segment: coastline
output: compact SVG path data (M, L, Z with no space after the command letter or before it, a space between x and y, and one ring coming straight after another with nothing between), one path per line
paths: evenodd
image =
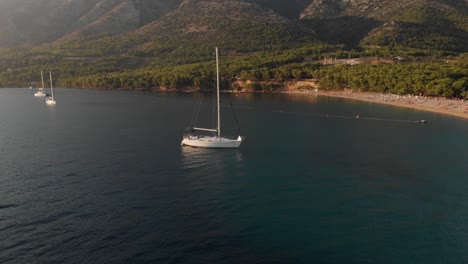
M346 91L317 91L319 92L309 91L305 92L301 91L289 91L285 93L302 93L315 94L323 96L337 97L346 99L350 99L376 103L409 108L420 110L433 112L468 119L468 100L450 99L434 97L414 96L409 95L403 96L399 95L364 92L357 92L344 90Z
M449 99L441 97L431 97L407 95L385 94L373 92L357 92L349 89L328 91L320 90L316 80L299 80L294 81L288 81L284 83L284 90L277 91L280 93L303 94L313 94L317 95L335 97L389 105L426 111L468 119L468 100L454 99ZM308 87L305 89L297 89L300 87Z
M335 97L362 101L389 105L414 109L448 115L461 118L468 119L468 99L463 100L459 99L449 99L441 97L432 97L405 95L386 94L370 92L358 92L346 89L342 91L328 91L302 90L296 89L295 85L291 85L282 91L276 91L277 93L294 94L313 94L323 96ZM181 90L165 88L151 89L152 92L180 92L189 93L199 91L191 87ZM243 93L271 93L271 91L242 91L224 90L220 92ZM75 88L78 89L91 89L89 88ZM115 89L118 90L128 90L126 89ZM145 88L140 91L147 91ZM303 82L309 84L312 82Z

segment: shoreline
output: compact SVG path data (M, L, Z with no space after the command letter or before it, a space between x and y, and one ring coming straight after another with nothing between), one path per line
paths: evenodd
M336 91L329 91L299 90L290 88L288 89L273 92L269 91L242 91L224 90L220 92L235 93L272 93L295 94L302 94L326 96L363 101L368 102L408 108L442 114L465 119L468 119L468 99L463 100L459 99L448 99L441 97L432 97L405 95L386 94L370 92L358 92L350 90ZM181 91L176 89L151 89L152 92L178 92L189 93L198 91L198 89L185 89ZM126 89L105 89L95 88L95 90L128 90ZM82 89L86 90L91 88L71 88L74 89ZM144 91L143 89L141 90L133 90L136 91Z
M284 93L298 94L301 93L310 94L356 100L362 101L382 104L400 107L404 107L419 110L432 112L447 115L468 119L468 100L454 99L450 99L435 97L413 96L409 95L401 96L403 95L386 94L367 92L358 92L348 91L319 91L318 92L310 91L305 92L299 91L288 91Z

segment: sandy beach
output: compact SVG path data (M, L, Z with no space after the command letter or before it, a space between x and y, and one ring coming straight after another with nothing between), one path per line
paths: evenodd
M455 116L468 119L468 100L454 99L431 97L404 95L406 96L398 95L363 92L357 92L345 90L346 91L324 91L312 92L319 95L337 97L372 102L410 108Z
M304 80L298 81L285 82L284 93L304 93L335 97L371 102L409 108L438 113L468 119L468 100L454 99L449 99L441 97L432 97L409 95L405 95L387 94L367 92L358 92L348 89L337 91L325 91L320 89L316 80ZM300 87L307 87L307 89L297 89Z

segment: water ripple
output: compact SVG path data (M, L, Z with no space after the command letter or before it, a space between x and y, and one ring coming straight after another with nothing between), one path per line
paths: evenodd
M22 205L20 204L0 204L0 210L5 209L16 208Z
M0 120L8 126L0 125L0 263L331 263L430 263L468 263L468 233L467 164L461 157L467 156L468 141L464 140L468 132L467 122L443 117L432 118L431 126L396 126L387 122L351 122L347 119L306 118L302 115L332 111L344 116L370 106L316 101L313 105L275 99L277 95L253 97L243 102L254 110L241 112L239 118L249 141L238 150L214 150L180 147L181 122L192 109L182 101L192 95L171 94L170 100L154 101L151 96L126 92L63 90L61 94L62 103L52 119L44 106L29 94L16 102L0 99ZM383 107L372 109L387 118L402 119L411 118L412 112ZM22 89L8 91L0 88L0 93L21 94ZM272 115L272 110L280 108L290 114Z

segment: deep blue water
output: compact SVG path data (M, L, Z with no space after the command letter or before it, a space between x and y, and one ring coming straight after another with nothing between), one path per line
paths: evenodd
M239 150L212 150L194 149L180 146L181 137L191 118L195 105L195 94L172 94L114 91L56 90L57 106L51 107L27 89L0 89L0 263L468 263L468 120L408 109L313 95L223 95L223 102L232 97L245 141ZM231 133L232 117L225 116L226 132ZM402 121L428 119L428 125ZM383 120L366 120L366 116Z

